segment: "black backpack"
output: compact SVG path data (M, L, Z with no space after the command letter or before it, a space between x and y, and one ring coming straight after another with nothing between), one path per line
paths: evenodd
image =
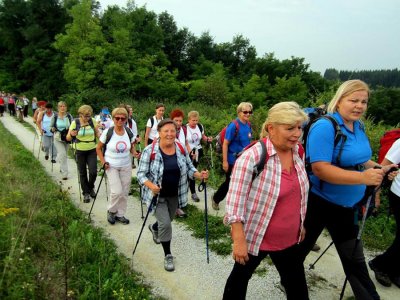
M56 130L56 131L60 132L60 136L61 140L62 141L66 143L72 143L69 141L67 141L66 137L68 132L68 128L61 131L57 128L57 125L58 113L54 113L54 122L53 126ZM73 119L72 115L68 113L67 112L66 117L67 117L69 121L69 126L72 123Z
M94 123L92 118L90 118L88 122L89 126L93 129L94 133L94 138L93 142L96 143L96 135ZM80 120L80 119L81 118L75 118L75 121L76 125L75 129L78 133L81 127ZM83 142L76 137L74 137L74 143L76 143ZM92 142L91 140L90 142Z
M106 150L107 145L112 137L112 136L114 132L114 126L111 126L108 130L106 137L106 140L103 146L103 156ZM124 127L126 132L127 132L130 142L131 141L133 137L133 133L129 127L125 125Z

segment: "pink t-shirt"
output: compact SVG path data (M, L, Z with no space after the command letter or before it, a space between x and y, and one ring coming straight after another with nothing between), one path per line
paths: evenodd
M297 243L299 236L301 220L300 219L301 193L300 186L298 180L296 169L292 166L290 174L287 170L282 170L279 196L272 216L262 242L260 246L260 250L267 251L277 251L285 249Z

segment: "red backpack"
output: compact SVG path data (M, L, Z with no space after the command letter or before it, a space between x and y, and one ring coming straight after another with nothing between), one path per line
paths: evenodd
M156 153L155 151L154 153L154 148L157 142L157 139L155 139L154 141L153 139L152 145L150 157L150 161L153 161L155 159ZM185 149L182 144L178 141L175 141L176 144L180 150L182 154L182 155L186 155L186 153Z
M222 153L222 149L223 143L225 139L225 136L227 128L230 124L230 123L222 129L219 134L215 137L216 141L216 150L218 153ZM234 138L235 136L235 139L238 134L240 126L237 120L236 119L231 122L235 124L235 131ZM249 125L251 130L251 125L249 121L248 123L248 127Z
M396 129L390 130L386 132L385 133L380 140L380 147L378 155L378 163L381 163L384 159L387 153L395 141L400 138L400 128Z

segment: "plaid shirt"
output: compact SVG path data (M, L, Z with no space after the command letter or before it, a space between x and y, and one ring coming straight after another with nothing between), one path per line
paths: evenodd
M152 144L148 145L142 152L137 173L137 178L140 185L143 185L142 201L146 203L149 208L153 197L152 191L144 185L144 182L148 180L155 184L160 185L162 181L164 166L162 156L159 149L159 142L158 140L154 147L153 151L155 154L155 158L151 162L150 158L152 150ZM180 170L180 176L178 190L178 197L179 207L185 207L187 203L188 180L187 176L193 179L194 177L194 173L198 171L193 165L186 150L185 151L185 155L182 154L180 149L177 144L176 147L177 162Z
M259 249L272 216L280 192L281 164L277 153L269 139L267 137L266 144L268 159L262 172L252 183L253 169L256 163L260 161L261 149L261 145L258 143L246 151L237 159L232 172L229 190L227 196L226 211L224 219L224 224L230 224L242 221L248 245L248 252L253 255L258 255ZM307 200L309 185L304 163L304 157L300 157L298 151L298 146L296 146L293 152L294 167L296 169L301 191L301 206L300 210L301 224L299 231L303 230L303 226L307 205Z

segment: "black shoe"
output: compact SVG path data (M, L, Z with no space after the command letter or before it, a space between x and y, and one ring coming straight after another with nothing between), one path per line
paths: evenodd
M96 196L96 191L95 193L94 189L91 189L90 193L90 197L95 198Z
M89 203L91 199L89 194L84 194L84 197L83 202L85 203Z
M49 158L49 156L47 155L45 155L45 160L48 160Z
M399 289L400 287L400 276L390 276L390 279L394 285L395 284Z
M52 163L56 163L56 160L52 159L51 161Z
M128 219L123 216L121 217L115 216L115 221L118 222L122 223L122 224L126 225L130 223L129 219Z
M108 211L107 214L107 219L110 224L114 225L116 221L116 213L113 213Z
M314 244L313 248L312 246L312 251L316 252L320 250L320 246L318 244Z
M386 287L390 287L391 285L391 280L388 275L380 270L374 265L373 261L369 261L369 263L368 263L371 270L374 271L376 280L381 284Z

